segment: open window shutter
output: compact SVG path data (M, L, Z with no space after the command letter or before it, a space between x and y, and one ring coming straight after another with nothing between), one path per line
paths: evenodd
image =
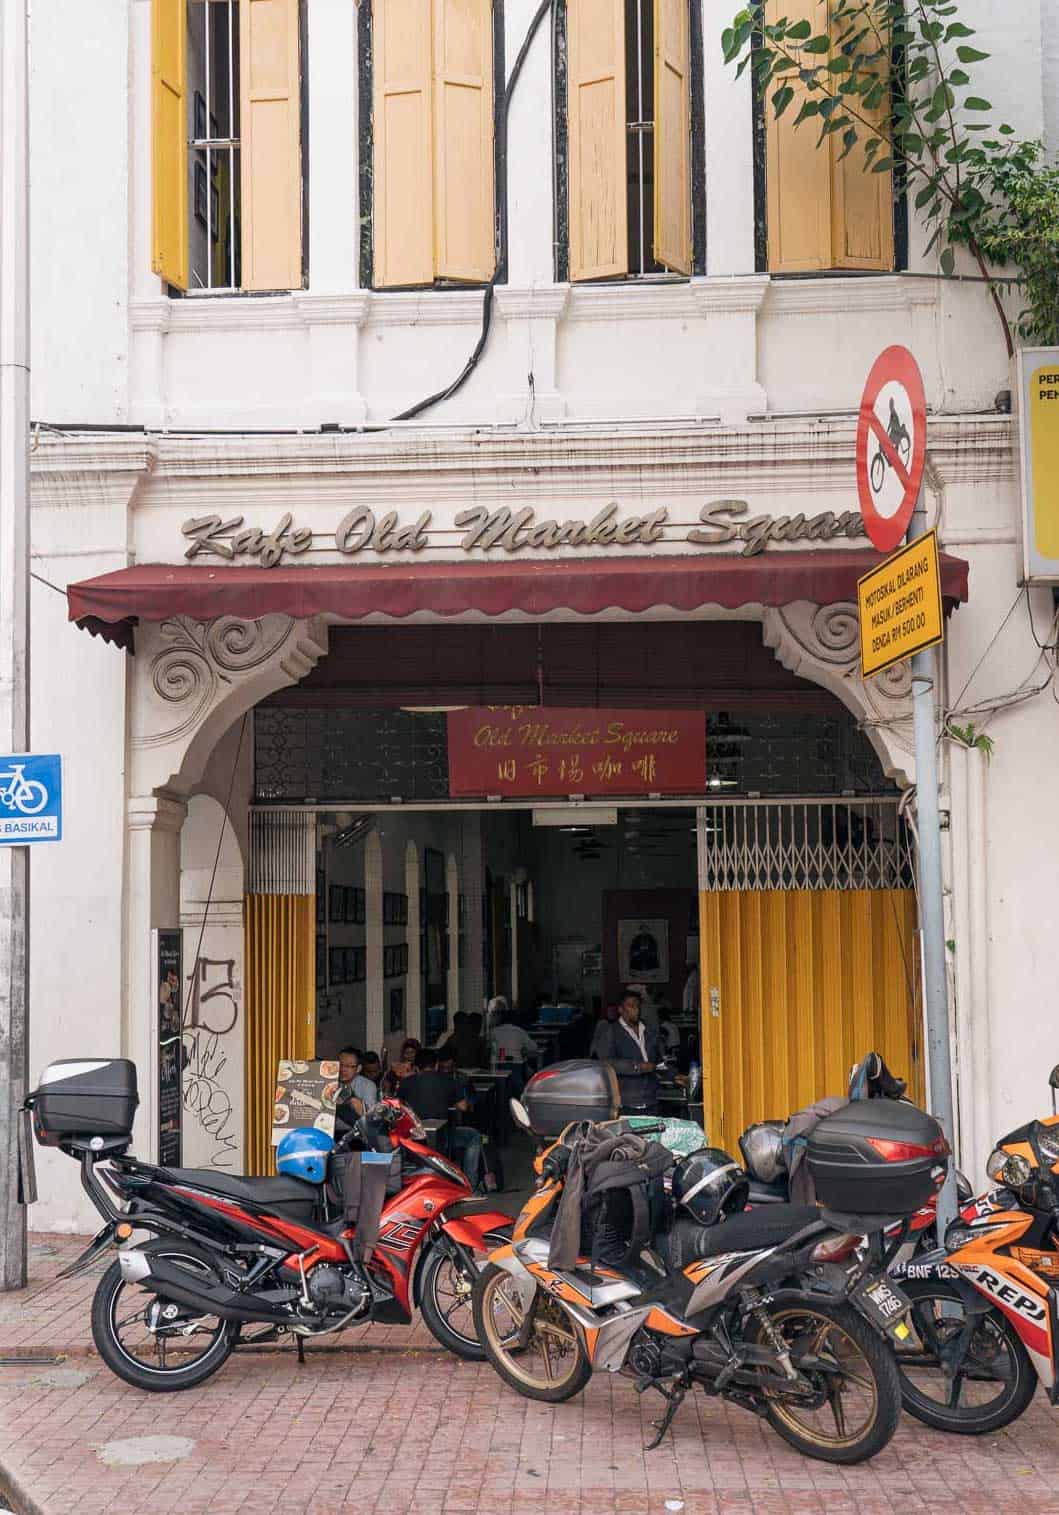
M249 290L288 290L302 286L302 228L298 0L240 0L240 105L242 253L242 288Z
M889 271L894 267L893 204L893 171L875 173L865 166L864 144L866 132L860 128L860 142L842 159L842 133L836 132L831 138L832 176L832 228L834 267ZM881 125L889 116L889 98L873 112L862 112Z
M832 267L831 155L826 147L818 149L819 123L809 119L795 130L794 123L806 95L793 74L778 77L769 87L769 95L787 81L795 88L795 97L777 121L769 98L763 103L766 117L766 167L769 269L773 272L817 271ZM768 25L785 17L791 22L808 19L814 36L827 30L828 20L827 0L767 0L765 15Z
M654 0L655 50L654 217L654 255L657 262L672 271L691 274L690 159L690 28L688 0Z
M152 0L152 269L176 288L187 289L189 274L188 179L185 52L186 46L185 0Z
M485 281L493 275L495 264L494 203L492 0L434 0L435 236L435 273L442 278Z
M430 284L434 277L433 200L433 130L431 96L432 21L430 0L377 0L373 10L374 123L374 279L376 287Z
M572 281L625 274L628 270L624 26L624 0L568 0L569 264Z

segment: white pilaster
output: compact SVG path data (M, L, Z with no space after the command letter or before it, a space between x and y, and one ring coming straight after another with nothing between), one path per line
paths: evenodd
M414 841L408 840L405 854L405 890L408 901L408 920L406 937L408 948L408 973L406 983L406 1006L405 1035L422 1041L423 1023L420 898L420 870L419 849Z
M366 1009L365 1048L377 1049L382 1046L385 1024L384 1005L385 1001L383 900L384 877L382 844L378 833L374 831L367 838L364 851L366 906Z
M496 314L506 327L507 371L517 377L518 389L498 397L498 420L532 425L537 422L559 420L565 413L566 406L559 392L557 357L557 332L569 296L569 284L527 289L498 286L494 294Z

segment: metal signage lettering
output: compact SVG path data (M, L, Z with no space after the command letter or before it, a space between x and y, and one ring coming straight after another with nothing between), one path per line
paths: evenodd
M319 532L312 526L296 526L290 512L285 512L271 529L246 525L242 514L225 519L216 514L186 519L180 530L189 543L184 552L189 561L204 555L230 562L253 557L266 569L305 554L320 540L322 549L353 557L369 553L381 556L400 553L418 554L430 545L433 512L425 510L413 521L402 521L396 512L378 513L361 505L346 513L333 534ZM669 541L681 540L672 534L669 508L661 507L643 514L622 514L613 500L588 520L539 518L535 507L472 507L455 515L454 526L462 534L457 544L462 553L552 551L566 547L644 548L661 542L670 527ZM692 546L715 548L739 542L741 556L752 557L779 543L819 543L841 538L861 538L866 534L859 512L751 516L749 502L737 499L709 501L698 512L699 525L687 529L682 540Z
M700 712L502 707L475 707L450 712L447 717L449 789L451 797L496 795L507 797L591 795L698 794L706 788L706 717Z

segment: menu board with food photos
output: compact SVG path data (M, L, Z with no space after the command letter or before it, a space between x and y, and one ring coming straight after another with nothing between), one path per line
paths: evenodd
M339 1063L337 1059L311 1060L283 1060L278 1061L272 1127L272 1144L276 1146L287 1132L301 1127L314 1127L333 1137L334 1131L336 1095L338 1091Z

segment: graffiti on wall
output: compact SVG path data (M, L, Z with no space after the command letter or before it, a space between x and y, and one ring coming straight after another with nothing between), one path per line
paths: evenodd
M182 1031L183 1056L184 1161L190 1165L235 1172L242 1170L243 1106L243 1035L241 1023L241 932L226 925L209 928L197 958L194 950L198 939L189 942Z

